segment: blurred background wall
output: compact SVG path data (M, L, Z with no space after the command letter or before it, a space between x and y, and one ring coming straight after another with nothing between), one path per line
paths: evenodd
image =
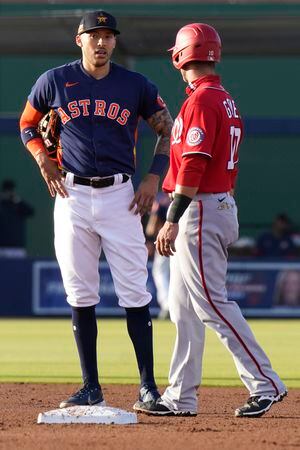
M223 79L223 83L236 100L245 121L246 135L241 149L240 172L236 194L242 235L255 236L270 225L274 216L280 212L286 212L296 224L300 224L299 194L300 138L300 90L297 85L300 75L300 3L290 2L206 3L189 1L184 3L154 1L150 3L113 1L103 3L37 2L15 3L11 1L1 5L0 74L0 182L9 177L16 182L18 192L34 206L36 213L27 225L27 250L31 257L53 257L53 237L52 201L41 178L36 164L23 147L18 134L18 119L31 87L38 76L48 69L80 57L79 49L75 46L74 39L80 18L84 11L102 8L117 17L121 34L114 60L144 74L156 83L173 116L177 114L179 106L184 96L184 86L179 74L172 66L167 50L173 43L178 29L186 23L205 22L217 27L223 41L223 57L218 69ZM146 126L142 126L139 133L137 183L147 169L153 150L154 138Z

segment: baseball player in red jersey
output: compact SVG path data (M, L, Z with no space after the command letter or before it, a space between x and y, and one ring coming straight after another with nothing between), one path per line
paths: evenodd
M149 307L151 296L146 288L147 276L147 253L140 215L150 211L158 189L159 179L169 161L169 147L172 119L154 84L141 74L129 70L112 62L111 57L117 42L118 32L116 18L104 11L96 11L85 14L80 22L75 42L82 52L82 59L49 70L41 75L33 87L20 121L21 135L23 142L36 159L51 195L56 197L54 214L56 254L60 267L68 302L72 308L72 324L82 369L83 387L61 403L59 407L99 404L104 401L98 377L96 342L97 338L97 327L95 307L99 300L99 258L103 250L110 267L120 306L125 307L128 332L135 350L141 381L138 403L159 398L153 372L152 325ZM135 142L139 118L145 119L158 137L151 167L135 193L130 179L135 170ZM61 128L60 133L61 146L57 163L47 157L45 146L37 130L38 120L51 109L59 115Z
M173 200L168 211L166 223L158 235L156 247L159 253L171 257L171 274L169 300L171 320L176 324L177 335L170 368L169 379L170 384L157 402L143 404L139 411L155 415L197 415L197 391L201 378L205 326L212 328L232 355L239 375L250 394L249 401L234 412L237 417L259 417L269 410L273 403L280 401L287 393L286 387L272 368L269 360L256 341L237 304L233 301L228 301L225 282L227 269L227 247L238 239L237 209L232 195L236 179L239 147L243 132L241 117L233 99L221 84L220 78L215 72L215 62L219 62L221 54L221 40L215 29L206 24L194 23L183 27L178 32L175 45L171 50L174 67L180 70L184 81L188 83L186 99L174 123L171 142L170 168L163 184L164 190L172 194Z

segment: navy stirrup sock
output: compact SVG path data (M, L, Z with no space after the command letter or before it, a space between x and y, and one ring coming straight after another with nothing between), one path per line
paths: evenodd
M73 331L77 346L82 371L82 375L84 384L99 385L98 377L97 362L97 323L96 319L95 306L88 307L72 307L72 317Z
M153 371L153 349L152 326L152 322L149 309L149 305L138 308L125 308L127 317L127 326L128 332L134 347L141 379L141 386L145 385L156 388Z

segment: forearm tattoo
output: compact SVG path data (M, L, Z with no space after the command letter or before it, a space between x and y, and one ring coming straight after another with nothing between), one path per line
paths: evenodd
M155 147L154 154L161 154L169 156L170 148L170 140L171 132L173 124L173 120L167 108L157 112L150 117L147 121L151 128L156 132L157 136L157 141Z

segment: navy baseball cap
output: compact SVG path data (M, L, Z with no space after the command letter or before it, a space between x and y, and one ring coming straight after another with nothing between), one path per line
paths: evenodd
M80 22L78 30L78 34L80 35L83 33L97 29L108 29L112 31L116 34L120 34L120 32L116 29L117 25L116 19L110 14L106 12L101 10L102 11L95 11L87 13L83 16Z

